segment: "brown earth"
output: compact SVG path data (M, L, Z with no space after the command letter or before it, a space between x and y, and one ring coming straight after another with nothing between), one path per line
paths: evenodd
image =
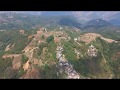
M38 69L32 68L33 69L28 69L26 73L21 77L19 78L22 79L40 79L40 73Z
M8 47L5 48L5 52L6 51L12 50L10 48L10 44L6 46Z
M116 40L115 42L115 40L102 37L100 38L102 39L108 42L108 43L117 42Z
M120 52L118 52L114 54L111 59L114 60L118 60L119 57L120 59Z
M14 57L12 64L13 69L19 69L21 67L21 63L22 55L18 55L20 56Z
M93 41L98 37L99 37L104 40L108 42L108 43L117 42L115 40L111 39L105 38L99 34L95 33L87 33L83 35L82 35L79 40L85 42L87 44L88 44Z
M20 35L21 34L24 34L26 32L23 30L19 30Z
M22 54L4 54L2 57L3 59L8 58L12 58L20 56Z
M59 43L60 41L60 39L56 37L55 36L54 41L55 43Z
M15 70L20 68L21 66L21 61L22 55L20 54L5 54L1 57L4 59L9 58L13 59L12 64L12 68Z
M44 35L45 38L49 37L51 35L55 36L54 37L54 41L57 43L59 43L61 39L66 39L67 35L67 34L60 31L55 32L55 31L44 32L44 30L43 32L44 28L40 28L37 32L37 34L32 35L34 36L33 40L29 43L29 45L24 48L23 52L25 52L25 53L29 58L32 52L33 51L35 51L32 49L36 48L36 44L38 44L46 42L45 40L42 40L40 36L43 35ZM31 34L30 39L32 36ZM28 53L29 51L29 55Z
M15 70L20 68L21 66L21 61L22 55L20 54L5 54L1 57L4 59L8 58L12 58L13 59L12 64L12 68L15 69Z
M6 46L5 51L8 51L14 48L15 44L15 42L12 46L11 44L7 45L7 48Z
M39 63L38 59L34 59L33 63L34 62L33 64L39 64Z
M29 59L23 66L24 71L28 70L30 68Z
M32 35L28 36L28 39L32 39L34 36L35 35Z

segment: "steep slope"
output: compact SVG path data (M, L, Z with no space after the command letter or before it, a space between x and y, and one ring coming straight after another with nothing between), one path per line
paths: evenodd
M73 27L80 28L82 27L82 24L78 23L76 19L71 17L72 18L68 17L64 17L60 19L58 23L59 24L65 26Z
M109 22L101 19L93 19L95 20L91 20L86 23L86 26L96 26L94 27L103 26L109 26L113 25Z
M110 19L114 17L114 15L118 14L119 13L120 13L119 11L76 11L78 12L73 12L74 16L77 17L80 21L81 19L87 21L94 19L103 19L109 21Z
M43 11L41 14L41 16L48 17L55 16L59 16L72 15L72 12L68 11Z
M100 34L96 33L83 33L79 30L75 28L68 27L64 27L51 30L48 29L44 27L42 27L32 33L34 31L30 29L30 33L22 30L16 31L11 31L12 38L11 36L9 36L10 31L6 32L7 31L3 32L2 31L3 35L9 35L8 39L4 41L4 38L1 38L0 41L7 44L6 45L3 50L1 48L2 53L0 57L0 78L9 78L30 79L43 79L41 78L50 79L63 79L61 78L70 79L103 79L120 78L119 65L119 60L120 42L113 39L110 39L105 37ZM16 44L19 39L23 40L25 43L22 44L26 46L19 49L19 52L12 52L5 51L6 47L8 46L11 51L15 49L15 51L17 50L16 47L19 47L20 44L14 45L14 43ZM21 36L19 37L15 36L17 35Z

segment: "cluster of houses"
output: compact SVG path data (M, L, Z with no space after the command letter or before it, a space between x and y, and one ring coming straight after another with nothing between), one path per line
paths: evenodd
M98 50L92 45L90 47L89 45L88 53L87 51L88 56L94 57L98 56L97 55Z

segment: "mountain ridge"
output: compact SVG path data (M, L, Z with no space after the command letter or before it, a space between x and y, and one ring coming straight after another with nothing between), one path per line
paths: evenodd
M100 11L95 12L91 11L91 12L86 11L84 12L76 12L80 15L74 16L75 11L70 12L66 12L60 11L59 13L55 12L49 12L45 11L44 13L40 12L36 12L36 15L34 11L26 12L19 12L13 11L15 12L1 12L0 15L0 78L3 79L13 79L11 78L18 79L119 79L120 77L120 27L115 25L114 24L119 16L119 12L98 12ZM112 19L114 21L108 21Z

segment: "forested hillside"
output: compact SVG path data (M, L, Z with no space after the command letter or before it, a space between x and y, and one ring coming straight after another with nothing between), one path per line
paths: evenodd
M112 24L111 22L101 19L96 19L84 22L82 25L77 18L73 17L70 12L64 14L63 12L59 13L54 13L54 16L51 14L46 15L46 12L41 14L39 13L36 15L32 13L31 14L19 13L0 13L0 78L3 79L119 79L120 77L120 27ZM92 12L90 13L85 13L93 17L98 18L97 12L94 16ZM98 13L101 15L103 13ZM90 17L86 18L89 19ZM85 17L82 18L85 19ZM109 14L104 14L107 15Z

